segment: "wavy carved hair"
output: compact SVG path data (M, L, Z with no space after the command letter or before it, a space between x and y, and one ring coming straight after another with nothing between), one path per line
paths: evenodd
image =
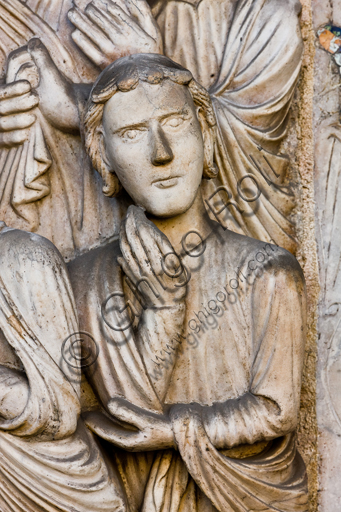
M196 82L190 72L166 57L158 54L137 54L119 59L103 70L94 84L85 110L83 124L85 139L85 146L94 167L100 174L104 182L103 193L110 197L117 195L122 187L113 169L110 169L107 161L102 130L102 122L105 103L118 91L128 92L136 88L139 82L143 81L152 84L158 84L167 79L189 88L194 104L198 109L198 116L203 136L204 146L204 161L203 178L213 178L217 176L218 171L213 159L216 134L216 120L210 97L206 89Z

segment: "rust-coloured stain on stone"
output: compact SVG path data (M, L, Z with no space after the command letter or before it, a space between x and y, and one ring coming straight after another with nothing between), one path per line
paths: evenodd
M334 54L340 52L341 48L341 28L329 24L319 29L317 33L319 38L319 41L322 47L330 53Z

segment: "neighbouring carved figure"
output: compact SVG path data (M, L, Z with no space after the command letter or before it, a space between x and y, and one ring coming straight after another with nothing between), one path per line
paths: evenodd
M115 195L123 187L131 204L122 225L119 240L89 252L70 263L69 274L55 246L43 237L3 226L0 235L0 328L2 332L0 378L0 505L3 512L52 511L83 512L110 511L260 511L307 512L306 470L295 444L305 337L305 288L303 274L295 258L284 249L226 230L208 217L201 195L201 181L215 176L214 155L216 120L209 95L188 70L160 55L141 54L122 58L104 70L95 83L84 116L85 143L93 163ZM65 353L65 341L80 330L97 343L96 357L87 369L88 380L99 400L89 399L90 388L82 387L89 396L82 420L80 416L80 372L79 341ZM67 358L74 353L74 365Z
M0 0L0 32L3 73L3 83L0 88L0 218L9 226L36 232L47 237L56 244L64 257L69 258L117 234L121 212L117 201L102 196L100 180L91 168L84 151L79 129L79 120L89 88L101 69L120 56L140 52L163 53L190 70L198 81L209 90L219 127L215 155L218 177L207 186L204 197L210 197L218 186L224 186L226 191L212 198L211 214L234 231L267 241L271 240L293 252L295 248L294 228L288 218L294 203L293 194L285 179L289 160L279 152L286 131L290 105L301 66L302 44L298 20L299 0L185 0L150 1L149 5L143 0L94 0L90 2L65 0ZM231 203L226 209L220 205L228 202L227 193Z

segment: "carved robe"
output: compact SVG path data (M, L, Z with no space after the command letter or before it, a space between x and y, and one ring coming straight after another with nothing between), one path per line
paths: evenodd
M0 512L110 512L126 510L124 494L114 470L106 463L92 434L78 418L80 411L80 370L68 364L63 357L63 341L79 329L73 296L65 266L60 255L52 244L38 235L5 228L0 233L0 365L24 370L28 380L30 392L26 407L20 415L10 420L0 419Z
M163 35L165 54L191 71L196 79L210 91L218 122L218 140L215 157L219 170L219 178L215 185L226 187L235 205L228 207L229 215L224 211L215 218L230 229L261 240L274 241L291 252L295 252L294 228L289 218L294 202L293 194L285 181L289 160L279 152L280 145L286 133L290 106L300 70L303 47L298 17L301 7L299 0L241 0L237 1L217 0L171 0L158 3L154 11ZM226 193L222 191L220 204L215 195L210 202L215 212L219 212L228 201ZM211 181L206 193L208 198L215 190ZM258 200L252 201L261 190Z
M192 275L187 287L185 331L177 338L183 349L176 353L177 341L167 342L159 336L160 351L151 355L146 341L137 338L138 318L130 328L127 324L130 317L125 305L133 306L134 299L124 283L116 258L120 253L117 242L90 252L70 264L70 272L80 317L81 329L91 333L99 345L99 357L88 373L92 385L105 408L110 398L119 396L144 409L159 413L168 408L179 452L167 450L151 454L125 454L113 447L113 453L121 472L131 509L147 512L221 511L303 512L308 511L305 466L295 447L295 430L299 405L305 334L305 288L302 272L296 260L286 251L218 227L206 238L206 251L198 258L184 257L183 263ZM160 396L158 386L170 364L172 369L164 400ZM118 301L115 308L113 302L103 320L103 304L114 293ZM141 315L153 316L156 324L164 312L146 309ZM155 361L155 371L150 369L150 357ZM116 329L119 325L127 327L123 332Z

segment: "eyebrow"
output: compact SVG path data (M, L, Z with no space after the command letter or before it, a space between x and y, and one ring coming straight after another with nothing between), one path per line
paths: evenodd
M124 130L134 129L142 127L146 127L149 121L149 118L138 123L130 124L121 127L114 131L113 133L119 133L123 131ZM158 121L161 121L176 114L180 115L188 113L188 108L189 107L185 106L179 110L174 110L162 115L158 117Z

